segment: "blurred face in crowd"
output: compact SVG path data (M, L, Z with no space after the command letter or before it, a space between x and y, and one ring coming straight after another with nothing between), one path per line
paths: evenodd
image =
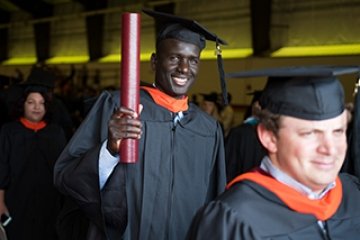
M24 104L24 117L28 120L32 122L38 122L42 120L43 119L46 112L45 107L45 100L41 94L37 92L31 92L27 97Z
M155 82L158 89L175 98L180 98L187 94L187 93L194 82L198 73L200 61L200 48L194 44L188 43L174 39L163 39L160 43L156 54L153 54L151 59L152 67L155 71Z
M347 122L347 114L345 110L341 115L331 119L316 121L305 120L286 116L282 116L280 120L280 126L277 135L261 126L259 126L258 131L259 137L264 146L268 149L270 159L275 166L294 179L316 192L321 192L325 187L336 179L344 160L347 147L346 134Z
M204 100L203 102L202 100L201 106L200 106L202 110L209 114L210 115L211 115L215 112L216 108L216 104L213 102Z

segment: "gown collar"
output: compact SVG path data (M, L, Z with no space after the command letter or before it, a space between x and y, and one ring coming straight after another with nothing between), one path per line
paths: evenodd
M185 97L181 99L177 99L172 97L168 95L156 88L143 86L141 88L148 92L151 96L155 102L157 104L165 108L170 111L175 113L188 110L189 106L188 105L188 98L186 95Z

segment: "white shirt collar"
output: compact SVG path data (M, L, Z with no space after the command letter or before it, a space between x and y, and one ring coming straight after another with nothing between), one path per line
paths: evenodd
M297 181L282 171L272 164L272 163L268 156L265 156L262 160L260 167L263 170L280 182L293 188L299 192L305 195L310 199L320 199L326 195L327 194L329 190L333 189L336 185L335 181L331 183L320 193L316 193L311 190L311 189Z

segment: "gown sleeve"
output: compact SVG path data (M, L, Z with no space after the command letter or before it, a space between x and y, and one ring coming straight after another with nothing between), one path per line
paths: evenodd
M228 239L235 240L246 240L250 239L255 240L259 240L261 239L252 229L249 225L244 222L239 221L236 215L237 213L232 210L220 201L212 201L207 205L201 208L197 213L194 218L187 234L187 240L206 240L210 239L217 240L224 240Z
M223 135L221 127L219 123L217 123L216 139L217 139L215 144L214 149L215 150L213 156L216 160L213 160L214 164L210 179L209 188L209 190L207 196L207 202L213 200L225 190L226 182L226 177L225 154L224 147Z
M118 181L114 181L118 186L105 187L104 190L100 190L98 164L101 145L107 138L108 125L108 121L118 104L115 96L108 92L103 92L99 97L90 111L56 162L54 170L54 185L63 193L71 197L90 220L98 229L105 230L105 225L119 228L118 224L124 225L122 221L119 222L112 218L108 219L105 212L116 209L120 204L119 208L124 206L122 202L126 202L126 198L125 189L116 191L114 189L123 187L125 179L123 173L122 175L115 169L113 173L117 175ZM108 194L109 190L114 195L114 199L118 199L112 203L106 203L104 208L102 198L103 194Z
M0 131L0 189L5 190L8 186L10 181L9 170L9 165L8 160L9 162L10 144L11 146L9 139L8 132L5 128L4 126L3 126Z

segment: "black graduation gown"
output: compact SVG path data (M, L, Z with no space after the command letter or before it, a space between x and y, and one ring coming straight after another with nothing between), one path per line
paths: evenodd
M173 114L164 108L155 104L150 96L145 92L141 90L141 102L144 107L140 117L143 124L143 135L139 142L139 161L134 164L118 164L102 190L99 189L98 166L98 157L101 144L107 139L107 127L108 121L115 108L119 105L119 92L103 92L59 158L55 168L55 184L63 192L74 198L78 204L91 220L92 224L89 229L89 239L105 239L105 235L110 239L141 239L184 239L191 220L196 211L205 203L213 199L224 190L226 183L223 138L219 123L191 103L188 111L184 112L184 117L175 127L173 123Z
M228 136L225 141L225 155L226 163L227 181L230 182L233 178L254 168L260 166L261 161L266 154L265 150L258 139L256 131L256 126L250 124L244 123L232 128Z
M13 219L6 228L9 240L51 240L56 239L55 222L60 206L60 194L53 185L53 168L56 160L65 146L66 142L65 136L63 130L57 125L49 124L44 128L36 132L24 127L19 121L13 121L2 126L0 137L0 189L5 189L5 202Z
M215 201L213 201L206 206L199 210L189 230L187 239L196 240L219 239L223 240L227 239L236 240L244 239L261 240L269 239L276 240L290 239L297 240L312 239L310 240L347 239L352 240L359 239L360 235L360 185L357 179L347 174L340 175L343 188L343 196L341 204L335 214L326 222L328 234L328 239L324 234L320 228L315 217L309 214L301 214L290 209L276 196L271 192L263 187L251 181L242 181L235 184Z

